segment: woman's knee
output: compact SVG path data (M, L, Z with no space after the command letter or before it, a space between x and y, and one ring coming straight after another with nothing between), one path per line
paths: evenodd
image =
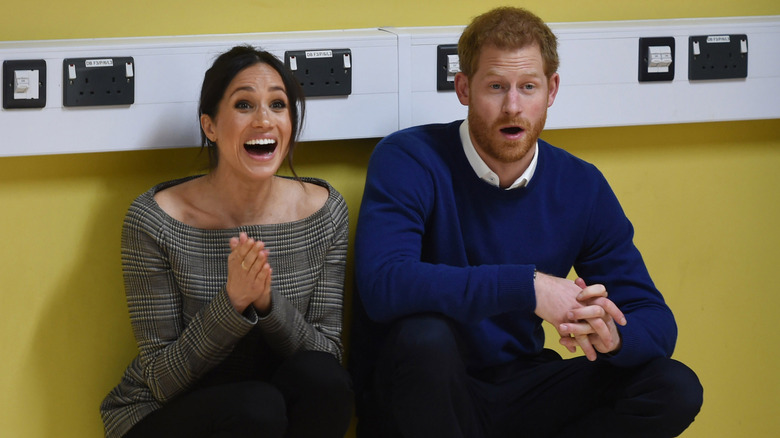
M275 380L286 379L297 382L302 386L320 388L337 391L349 390L351 386L351 380L349 374L332 354L319 351L303 351L289 358L282 365L276 375Z
M353 413L354 397L350 376L333 355L323 352L307 351L296 354L284 362L274 378L274 383L284 395L288 408L287 412L289 421L288 436L301 437L317 436L322 437L343 436L348 426Z
M296 354L285 361L274 376L274 383L284 394L288 400L306 398L316 403L324 403L334 407L338 406L352 408L354 394L353 396L351 377L332 354L318 351L305 351Z
M229 410L225 410L224 415L226 424L224 429L237 434L234 436L252 436L253 431L266 430L269 436L282 436L287 426L287 422L285 400L280 391L264 382L251 381L232 384L232 399L229 404ZM237 432L240 431L245 431L246 435Z
M282 437L287 427L286 407L284 399L278 389L264 382L254 381L243 381L234 383L211 386L193 391L178 398L154 412L135 425L127 436L140 437L209 436L255 437L258 430L263 430L268 437Z

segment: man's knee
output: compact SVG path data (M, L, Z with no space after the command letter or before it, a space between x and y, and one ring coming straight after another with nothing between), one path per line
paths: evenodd
M670 404L674 410L678 412L682 415L690 416L691 421L700 410L703 403L703 388L695 372L685 365L675 360L670 359L662 372L664 377L663 382L667 385L669 393L674 395Z
M703 403L703 388L696 374L689 367L673 359L657 359L647 364L645 370L647 386L651 387L650 392L656 395L657 416L663 419L660 423L667 429L669 436L676 436L689 426L699 412Z
M410 358L418 362L425 362L431 360L438 362L459 354L455 333L450 323L445 317L433 314L426 314L407 317L397 321L390 332L387 342L387 346L390 353L396 359L405 359Z
M470 381L459 346L457 334L448 318L435 314L412 316L396 321L388 334L386 344L377 364L375 380L375 404L369 406L361 419L360 436L382 437L395 436L407 436L412 430L415 436L459 436L454 430L473 430L475 423L470 388ZM477 436L467 432L465 436Z

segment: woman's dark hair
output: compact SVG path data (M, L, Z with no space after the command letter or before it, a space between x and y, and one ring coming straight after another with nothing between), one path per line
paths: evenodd
M298 140L303 123L305 110L305 103L302 89L295 77L284 65L280 60L270 53L247 45L234 47L217 58L205 74L201 91L198 116L207 115L213 119L216 118L219 104L232 80L245 68L258 64L266 64L275 70L281 77L286 90L292 130L286 159L292 173L297 177L293 168L292 160L294 147ZM207 138L201 126L201 134L202 148L208 149L209 159L209 168L213 170L218 165L218 152L216 144Z

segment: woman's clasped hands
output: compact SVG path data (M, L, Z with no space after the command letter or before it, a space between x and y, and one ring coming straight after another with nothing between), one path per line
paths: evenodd
M238 237L230 238L231 253L228 258L228 266L227 293L232 304L239 313L243 313L249 305L253 305L260 314L267 314L271 307L271 282L272 270L268 261L269 252L262 241L249 238L245 232L241 232Z

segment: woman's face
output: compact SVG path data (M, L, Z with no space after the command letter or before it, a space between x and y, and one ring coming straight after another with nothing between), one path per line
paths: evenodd
M227 87L220 101L214 119L207 115L201 115L201 124L204 132L209 139L217 144L219 157L216 171L224 171L229 168L234 174L247 179L266 178L274 175L286 157L291 137L291 121L288 98L282 78L273 68L266 64L255 64L239 72Z

